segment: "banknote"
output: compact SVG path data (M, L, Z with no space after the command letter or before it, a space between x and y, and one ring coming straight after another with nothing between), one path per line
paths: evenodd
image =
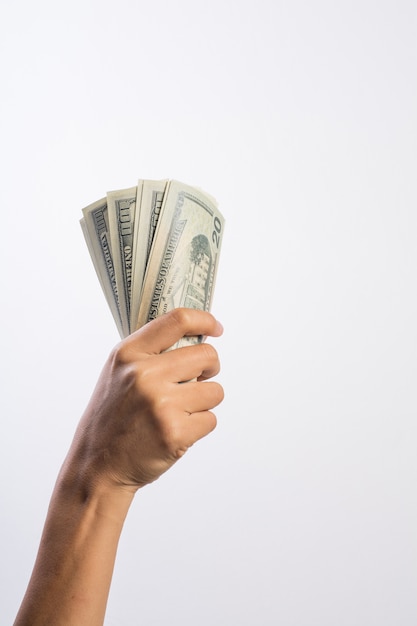
M137 187L122 190L107 192L107 204L111 246L113 257L118 297L119 312L124 336L130 335L130 310L133 267L133 242Z
M138 318L135 327L138 328L160 315L174 308L183 307L205 310L210 310L223 236L224 220L215 200L203 191L171 179L167 185L148 261L141 294ZM195 342L199 338L184 338L173 347Z
M167 180L138 180L138 186L134 232L133 271L130 317L131 329L135 328L138 317L143 281L152 244L164 196Z
M110 238L108 218L107 199L103 198L82 209L83 217L80 222L86 243L104 294L112 314L121 337L123 337L123 333L118 300L118 296Z

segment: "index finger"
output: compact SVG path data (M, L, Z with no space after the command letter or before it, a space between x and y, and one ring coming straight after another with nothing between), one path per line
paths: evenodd
M172 346L180 339L185 336L199 335L216 337L221 335L223 331L223 327L210 312L186 308L177 308L149 322L131 335L131 339L137 347L140 341L140 350L150 354L158 354L166 350Z

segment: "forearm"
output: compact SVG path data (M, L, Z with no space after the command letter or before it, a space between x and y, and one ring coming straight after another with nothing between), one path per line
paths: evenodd
M99 626L103 623L119 538L133 494L126 491L113 491L103 485L80 481L75 473L65 466L58 479L51 501L34 569L26 594L15 622L15 626Z

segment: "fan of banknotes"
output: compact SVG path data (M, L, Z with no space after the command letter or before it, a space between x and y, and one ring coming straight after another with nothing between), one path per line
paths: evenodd
M159 315L179 306L210 311L224 228L224 219L213 197L199 189L174 180L139 180L136 187L108 192L105 197L84 208L81 224L84 235L97 275L121 337L125 337ZM190 341L184 338L176 347Z

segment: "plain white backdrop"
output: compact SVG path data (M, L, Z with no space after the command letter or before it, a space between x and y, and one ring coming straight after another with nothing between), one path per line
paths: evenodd
M231 626L415 626L417 622L417 424L416 164L417 151L417 9L413 0L292 0L194 0L31 2L3 2L0 7L1 87L0 111L2 326L0 454L1 532L1 624L11 624L28 582L55 477L102 366L118 335L94 272L79 226L82 208L111 190L135 185L138 178L176 178L216 196L227 223L212 310L225 326L225 336L214 341L223 362L219 379L227 392L214 433L193 447L170 472L138 494L129 515L119 549L107 611L106 626Z

